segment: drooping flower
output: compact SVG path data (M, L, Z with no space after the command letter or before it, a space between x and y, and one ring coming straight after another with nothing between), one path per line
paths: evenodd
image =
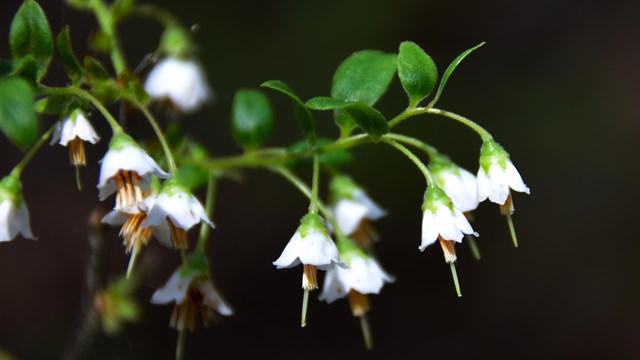
M201 204L183 184L178 178L173 178L164 182L162 189L152 203L148 203L147 217L142 226L159 226L164 223L168 224L174 246L178 249L186 249L188 244L186 232L195 225L203 221L213 227L213 223L206 214L205 210Z
M365 191L348 177L343 175L339 175L332 178L330 185L332 213L333 212L338 226L344 235L352 237L366 247L370 245L372 241L377 239L377 234L369 222L378 220L388 213L378 205L369 197Z
M503 148L503 147L494 141L487 141L482 145L480 160L480 166L477 177L477 184L478 200L481 202L489 198L489 200L500 205L506 205L510 196L510 189L519 192L530 193L530 189L524 183L518 171L511 161L509 155ZM511 203L508 207L512 207Z
M167 99L181 111L187 113L195 111L203 104L211 100L213 94L207 82L204 69L194 60L190 59L183 59L176 57L167 57L159 62L150 72L144 85L146 92L154 99L158 100Z
M471 173L455 164L445 155L438 154L438 156L433 157L429 165L430 169L437 180L439 185L445 192L453 202L454 206L462 212L465 213L476 209L478 205L477 186L476 177Z
M115 209L128 209L137 206L142 200L142 193L147 190L151 176L155 176L159 178L169 178L170 174L164 172L150 156L129 136L123 133L115 133L110 143L108 151L102 159L98 187L100 201L104 199L116 191L116 204Z
M99 137L81 109L76 109L64 121L61 126L57 128L52 139L53 141L69 148L70 161L73 166L86 166L86 158L84 142L88 142L95 144L99 141Z
M233 315L233 311L226 303L213 285L208 270L208 262L202 253L196 253L188 258L186 263L175 271L165 285L154 292L151 299L152 304L164 304L175 303L170 322L170 326L182 332L186 329L194 331L196 315L200 311L205 327L216 314L227 316Z
M31 239L35 239L31 231L29 213L21 191L21 185L19 179L13 175L9 175L0 180L0 242L13 240L19 233L25 238Z

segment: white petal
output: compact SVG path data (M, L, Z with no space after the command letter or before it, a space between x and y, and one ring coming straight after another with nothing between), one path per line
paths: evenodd
M17 209L14 204L14 203L8 200L4 200L0 205L0 242L13 240L19 232L24 238L35 239L30 228L30 222L28 210L25 202L23 200Z
M458 167L458 173L447 170L443 170L440 175L441 185L446 194L449 196L456 207L463 211L470 211L476 209L478 204L477 187L475 176L464 169Z
M449 240L458 242L462 242L463 235L462 233L456 224L452 210L445 206L440 206L436 213L436 220L438 224L439 233L444 240Z
M435 216L432 212L427 210L423 213L422 228L422 233L421 244L418 248L423 251L429 246L436 242L438 238L438 225Z
M471 225L466 217L460 210L456 209L454 209L454 213L453 215L454 221L456 225L461 232L465 234L472 234L476 237L480 236L479 235L478 233L474 231Z
M173 248L173 242L171 238L171 234L169 226L167 222L163 221L158 225L152 227L152 233L155 238L163 245L170 248Z
M59 144L66 146L69 142L77 137L84 141L87 141L93 144L97 143L99 141L99 137L96 133L94 129L84 115L80 113L78 113L73 121L70 117L67 119L62 126Z
M489 176L491 183L491 191L489 197L490 201L501 205L504 204L510 192L508 183L507 182L506 171L498 163L491 165L489 172Z
M209 224L213 225L207 217L201 204L189 194L182 191L177 191L171 194L163 192L155 199L155 203L150 209L146 220L143 226L157 226L164 222L168 216L175 226L187 230L202 220Z
M507 161L506 175L506 180L510 188L514 190L514 191L523 192L530 194L530 190L525 184L522 179L520 174L511 161Z
M348 268L344 269L338 268L338 274L344 284L347 291L352 289L364 294L378 294L382 288L385 282L393 282L394 278L387 274L373 258L354 257Z
M355 191L353 194L353 199L359 202L367 208L367 212L365 216L366 219L374 221L379 219L387 215L387 211L383 209L378 205L367 195L362 191Z
M297 230L285 247L280 256L277 260L272 263L278 268L276 269L289 268L300 264L299 253L303 251L304 245L302 242L301 236Z
M338 299L343 298L347 296L348 292L340 278L338 273L341 269L338 267L334 267L333 269L329 269L326 273L324 279L323 288L318 300L325 301L331 303Z
M200 292L204 295L203 299L205 304L222 315L227 316L233 315L233 310L227 305L213 285L210 281L204 281L199 284L199 288Z
M272 263L279 269L291 267L301 263L307 265L314 265L323 271L331 268L336 264L342 264L339 258L338 249L332 240L320 232L310 232L303 238L297 231L287 245L278 259Z
M357 230L361 222L365 217L368 211L367 207L359 202L348 199L340 199L336 205L334 210L336 222L341 230L348 236Z
M481 166L478 171L476 180L477 182L477 191L478 201L481 202L487 199L491 192L491 181L489 178L488 174L486 174L484 170Z
M177 107L184 112L190 112L196 110L200 105L209 101L212 97L212 92L207 83L203 69L194 61L171 58L166 58L158 63L151 71L144 85L145 89L150 96L155 99L160 99L167 98Z
M163 287L156 290L152 296L150 302L154 304L166 304L174 301L177 304L181 304L187 296L187 291L195 275L191 275L184 277L181 276L181 270L179 267L171 276L167 283Z

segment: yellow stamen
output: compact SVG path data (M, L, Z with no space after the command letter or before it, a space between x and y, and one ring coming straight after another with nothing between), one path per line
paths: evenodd
M166 217L170 230L174 246L177 249L187 249L188 247L187 239L186 230L175 226L169 217Z
M359 317L365 315L370 309L370 305L369 301L368 296L352 289L348 294L348 298L351 309L353 316Z
M442 248L444 254L445 262L448 263L452 263L456 261L457 259L455 248L455 244L454 241L445 240L440 235L439 237L439 242Z
M510 192L509 194L503 205L500 205L500 210L502 215L507 216L513 214L514 210L515 210L514 207L512 197Z
M84 141L77 137L73 138L68 144L69 151L70 163L75 166L86 166L86 156L85 152Z
M304 268L302 280L302 288L308 290L314 290L318 288L317 279L317 267L313 265L306 265L306 264L302 267Z
M138 203L142 201L142 193L139 185L141 178L135 171L123 171L118 172L113 178L116 184L117 193L116 194L116 207L118 209L135 207Z

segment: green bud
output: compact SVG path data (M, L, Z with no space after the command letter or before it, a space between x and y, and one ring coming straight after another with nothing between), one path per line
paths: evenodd
M326 229L323 221L321 217L317 214L312 213L308 213L308 214L304 216L299 227L297 231L304 239L307 235L312 232L322 232L325 236L330 237Z
M23 200L20 180L16 177L12 175L9 175L0 180L0 203L7 201L10 201L15 207L19 207Z
M509 155L500 144L492 140L484 142L481 148L480 165L487 175L492 164L498 163L504 169L506 169L508 161L511 159Z
M345 237L340 237L337 242L337 246L339 251L340 259L348 266L350 265L352 260L356 257L366 258L367 256L362 250L351 238Z
M140 147L135 140L128 135L124 133L120 132L115 132L109 144L109 150L113 150L115 151L120 150L126 147L131 146L138 148Z
M193 52L194 47L189 32L178 26L173 26L166 29L162 35L160 43L160 51L171 57L182 58L189 57Z
M422 208L423 212L428 210L434 214L440 206L447 206L448 208L453 209L453 204L450 198L446 194L440 187L435 185L431 185L425 193Z
M332 178L329 185L330 193L330 202L334 204L340 199L352 199L355 191L363 190L351 179L347 176L343 175L337 175Z

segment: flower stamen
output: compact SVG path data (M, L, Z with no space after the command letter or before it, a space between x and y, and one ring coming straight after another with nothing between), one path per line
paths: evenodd
M166 220L169 226L173 243L175 248L180 250L187 249L188 247L186 230L179 227L175 226L169 217L166 217Z
M348 298L351 309L353 316L358 317L365 315L370 309L370 305L369 301L368 296L357 291L352 289L348 294Z
M138 203L142 201L142 192L140 188L140 181L141 177L134 171L127 171L121 170L113 177L116 184L117 193L116 198L116 209L119 209L135 207Z
M303 267L302 288L306 290L314 290L318 288L317 279L317 267L313 265L309 265L305 264Z
M455 243L452 241L446 240L439 235L438 239L443 251L446 264L447 263L454 263L457 259L455 248Z
M78 137L75 137L73 140L69 141L69 155L70 161L73 166L86 166L86 156L84 144L84 141Z

